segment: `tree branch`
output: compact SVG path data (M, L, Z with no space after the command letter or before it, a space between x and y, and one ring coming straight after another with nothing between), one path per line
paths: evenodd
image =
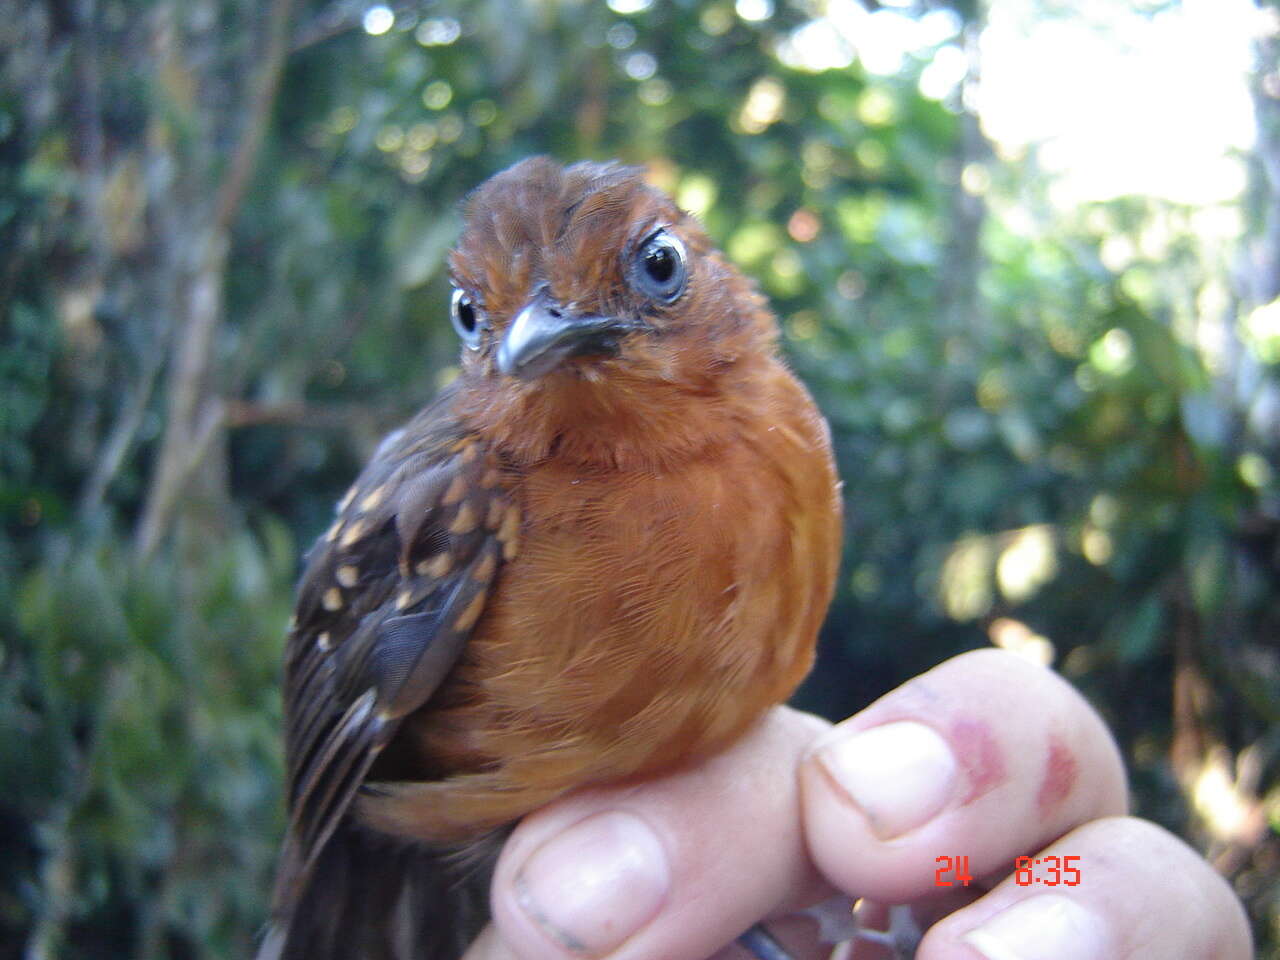
M142 560L151 555L165 535L190 476L223 427L223 402L210 396L215 339L224 314L222 296L230 231L247 189L267 129L287 51L287 28L292 0L273 0L268 15L268 34L237 143L224 178L217 191L212 220L198 237L194 274L185 286L183 320L174 342L169 371L169 400L166 427L135 541L135 549Z
M226 176L218 193L213 224L214 234L224 234L229 230L248 186L267 127L283 70L287 50L287 30L292 0L273 0L269 14L267 43L259 69L246 119Z
M94 468L82 491L78 507L78 512L83 522L89 520L100 508L136 437L144 419L148 403L152 395L160 366L158 361L148 362L141 379L135 386L119 415L102 449L95 460Z
M290 52L295 53L357 28L361 25L368 3L349 0L337 0L293 34L290 44ZM424 5L420 2L405 2L391 6L393 14L397 18L419 9Z
M301 426L328 429L348 428L353 421L370 420L381 420L403 411L351 404L311 406L302 401L273 404L258 404L242 401L232 401L227 404L226 425L231 429L246 427L269 425Z

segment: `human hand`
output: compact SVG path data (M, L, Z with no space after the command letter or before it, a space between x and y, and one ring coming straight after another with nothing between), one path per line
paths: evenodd
M508 841L497 866L492 893L494 920L465 960L549 960L609 956L611 960L738 960L747 954L732 941L762 918L796 960L827 956L813 919L800 910L840 894L885 904L912 904L919 923L929 926L916 960L1079 960L1136 958L1246 960L1253 955L1243 909L1225 882L1184 842L1149 822L1126 816L1127 796L1120 755L1100 719L1079 694L1056 674L996 650L959 656L914 679L835 727L815 717L780 707L733 748L690 769L647 783L578 792L525 819ZM937 859L965 857L973 885L938 886L960 878ZM882 947L858 941L850 960L888 956ZM1063 881L1045 857L1074 858ZM1043 861L1014 876L1015 858L1026 855Z

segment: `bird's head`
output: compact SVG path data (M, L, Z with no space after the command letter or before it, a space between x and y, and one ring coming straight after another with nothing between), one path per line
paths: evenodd
M644 182L639 168L583 162L565 168L542 156L525 160L488 180L468 198L464 232L451 257L452 321L463 342L459 414L517 460L536 460L553 454L583 461L659 463L688 455L720 436L761 363L774 362L775 321L752 285L713 249L700 226L663 194Z

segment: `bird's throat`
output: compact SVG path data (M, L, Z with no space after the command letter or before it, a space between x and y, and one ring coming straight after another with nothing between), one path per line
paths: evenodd
M600 469L661 471L671 469L720 444L731 442L745 417L750 418L760 399L746 394L728 379L681 385L665 380L630 379L624 376L584 376L573 370L553 374L521 391L471 391L459 417L484 437L503 458L516 465L528 465L554 459Z

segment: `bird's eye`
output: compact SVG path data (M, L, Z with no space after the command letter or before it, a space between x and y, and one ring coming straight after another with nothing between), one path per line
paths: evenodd
M633 271L633 282L641 292L665 303L672 303L683 293L687 279L686 261L684 247L678 238L664 230L659 230L647 239L639 249Z
M477 305L472 297L462 290L454 288L451 305L451 319L455 329L465 344L472 350L479 350L485 323L483 312Z

